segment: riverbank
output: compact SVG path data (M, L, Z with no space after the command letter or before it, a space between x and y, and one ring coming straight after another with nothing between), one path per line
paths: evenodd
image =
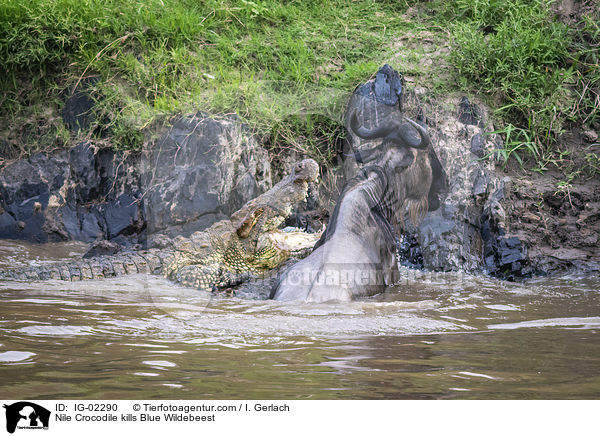
M331 1L325 9L320 2L283 3L273 0L257 1L233 0L197 3L174 0L145 0L143 9L133 0L122 2L91 0L87 2L35 0L26 6L16 1L5 2L0 15L0 91L0 159L12 159L78 143L87 138L117 149L136 150L153 137L153 127L163 125L173 115L204 110L216 114L235 113L256 132L273 135L272 150L298 149L314 156L321 164L332 160L331 144L342 132L330 117L297 117L299 108L315 90L329 89L346 95L387 62L411 82L428 87L434 99L453 91L481 99L494 110L499 130L511 134L504 151L518 158L533 157L533 167L544 168L564 149L557 138L572 127L598 134L600 118L598 111L600 7L592 1L511 0L504 2L462 1L453 6L441 1ZM313 103L320 115L331 114L331 94Z
M423 267L444 270L464 265L470 271L486 267L513 276L558 272L570 269L597 270L599 221L598 76L598 8L588 1L550 3L520 0L474 6L467 0L451 10L442 2L333 2L327 10L312 2L294 3L233 1L197 4L149 0L142 11L135 2L64 2L59 5L39 0L26 9L17 2L7 4L0 19L4 76L0 84L4 97L0 102L0 157L5 167L3 183L3 237L19 234L32 241L110 238L126 245L147 243L141 235L150 227L186 232L201 228L271 186L297 156L309 156L321 163L323 184L290 224L316 225L331 211L340 187L340 166L345 134L343 118L346 101L356 86L373 76L385 62L403 74L407 89L426 106L428 127L452 147L443 153L447 164L458 149L462 158L454 167L457 197L449 194L449 216L428 224L440 242L444 239L444 226L454 226L452 242L441 242L453 255L442 264L427 259L436 253L416 252L416 258L425 256ZM207 139L232 145L209 171L204 163L163 191L148 195L144 172L133 168L145 159L141 153L184 118L194 119L199 109L211 113ZM461 110L462 95L468 97L486 112L485 123ZM488 199L501 195L502 207L491 220ZM182 193L191 178L197 193ZM498 184L505 175L512 180L500 191ZM462 190L461 167L469 174ZM493 236L480 230L491 222ZM18 44L15 35L27 35L27 40ZM200 190L215 194L201 199ZM146 210L140 200L154 202Z
M520 169L513 169L508 172L513 183L508 213L510 217L510 231L524 241L529 248L528 256L534 270L540 273L556 273L574 269L584 272L600 272L600 251L599 247L600 229L600 179L594 175L566 182L563 174L555 170L542 175L524 171ZM585 168L585 163L575 159L580 165L578 169Z

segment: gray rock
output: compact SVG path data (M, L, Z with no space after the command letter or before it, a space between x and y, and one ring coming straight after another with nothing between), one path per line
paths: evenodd
M99 215L103 217L105 222L104 227L108 239L112 239L120 235L135 234L140 232L144 226L144 221L141 209L137 203L137 198L128 194L122 194L116 199L99 207Z
M144 177L144 212L149 233L161 232L172 237L179 234L186 236L197 230L203 230L215 222L228 216L248 201L269 189L272 185L268 154L235 118L229 118L216 120L201 113L181 118L157 141L156 145L146 151L141 162L142 173Z
M45 242L56 239L45 232L43 228L45 221L45 211L48 207L51 191L62 184L68 177L68 166L65 166L65 157L64 153L51 157L39 154L25 160L17 161L6 167L0 174L0 238L25 239L37 242Z
M466 98L458 99L453 98L432 110L425 105L419 110L427 112L432 124L429 129L433 144L448 178L448 187L446 195L441 199L441 206L439 210L429 213L417 228L407 228L407 232L412 234L420 246L423 259L423 266L428 269L447 271L452 270L475 271L480 270L483 266L482 242L480 228L480 217L489 192L493 189L493 170L491 163L474 158L471 145L478 143L486 131L481 127L485 121L486 111L479 106L471 104ZM419 109L415 107L417 102L406 106L407 111L418 113ZM460 116L457 122L454 108L458 108Z
M94 117L93 110L95 102L91 96L89 89L99 81L99 77L87 77L80 82L75 92L69 94L65 102L62 112L62 118L66 125L72 132L76 132L89 129L94 121Z
M472 195L476 201L484 200L487 196L488 192L488 188L490 185L491 180L489 176L488 172L485 168L481 168L474 173L474 179L472 183Z
M479 133L477 133L472 136L471 141L471 152L479 158L483 158L487 153L487 149L486 145L485 136Z
M71 170L71 178L75 185L75 193L77 202L84 203L94 198L98 195L101 188L101 178L96 166L97 164L94 151L88 141L84 141L70 150L69 151L69 163Z
M15 162L0 171L0 237L41 242L73 239L90 242L107 238L128 245L144 242L147 238L146 230L163 232L172 236L204 229L228 215L271 186L271 171L267 152L258 146L251 134L234 118L215 119L200 114L182 118L142 155L124 154L108 149L95 150L89 142L84 142L71 149L49 156L41 154Z
M436 270L460 270L472 272L484 269L490 273L505 278L511 279L528 274L526 246L516 237L509 235L506 224L507 218L503 204L508 198L507 192L511 186L510 177L500 178L496 173L493 160L480 160L486 153L486 137L494 144L502 141L494 134L489 134L494 129L489 120L489 111L483 104L473 104L466 98L449 97L446 102L437 102L435 110L429 109L432 124L430 132L441 162L449 178L449 188L439 211L430 212L416 229L409 229L420 245L424 268ZM458 122L451 108L458 108Z
M484 117L480 108L477 104L472 104L466 96L462 96L458 109L458 121L466 125L471 125L476 126L483 127L484 123Z

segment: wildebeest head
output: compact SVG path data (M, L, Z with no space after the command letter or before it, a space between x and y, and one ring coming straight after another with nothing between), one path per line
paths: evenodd
M429 145L431 141L426 128L418 123L408 118L404 118L405 123L394 119L371 130L359 125L355 109L350 116L350 126L353 132L359 137L363 139L374 139L383 138L381 144L359 157L361 163L365 163L373 159L377 152L381 152L383 147L392 145L399 147L404 147L420 149L426 149ZM415 130L419 135L414 135Z
M400 177L391 177L390 182L395 183L397 198L403 202L401 210L407 209L413 222L420 220L426 212L437 209L440 205L439 194L445 190L447 185L446 175L431 144L430 136L425 126L408 118L404 117L400 120L392 119L372 129L359 125L356 109L349 116L349 129L360 138L369 140L382 138L381 142L376 146L367 150L359 150L354 147L354 155L358 163L366 165L376 165L391 171L390 175L402 173ZM401 215L398 220L402 221Z

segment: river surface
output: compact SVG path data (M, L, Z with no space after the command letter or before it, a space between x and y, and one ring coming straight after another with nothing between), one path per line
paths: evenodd
M403 282L383 294L350 303L328 304L282 303L262 299L218 296L174 285L164 279L143 275L89 282L0 282L0 399L42 399L600 399L600 277L541 278L522 283L507 283L486 277L451 273L432 273L403 269ZM82 254L83 247L77 244L33 246L3 241L0 247L0 269Z

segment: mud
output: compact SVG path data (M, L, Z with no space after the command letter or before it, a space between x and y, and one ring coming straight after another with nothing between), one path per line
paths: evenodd
M535 273L559 273L563 271L575 269L584 272L600 272L600 179L597 175L579 178L569 184L565 184L565 175L557 170L549 170L543 175L532 172L523 173L512 168L508 171L514 183L509 202L510 208L508 212L510 233L516 235L527 244L530 263ZM581 168L580 158L574 158L572 166ZM600 152L600 147L597 143L595 153Z

